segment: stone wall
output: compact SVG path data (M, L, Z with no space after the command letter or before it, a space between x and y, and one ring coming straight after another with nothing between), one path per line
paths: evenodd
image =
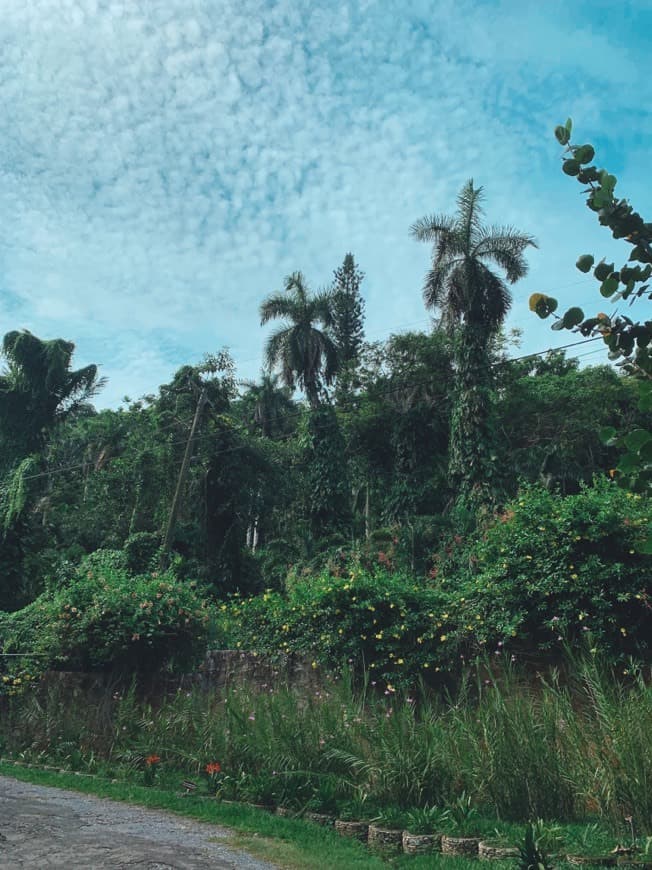
M205 659L194 673L178 675L161 673L141 678L138 686L139 692L146 696L159 696L196 687L207 691L223 689L245 684L261 691L283 686L288 686L307 693L320 690L324 684L324 676L305 657L291 655L269 658L253 652L234 650L214 650L207 652ZM46 675L45 684L62 688L74 696L92 695L104 692L110 688L122 688L126 682L131 682L131 677L124 678L108 673L88 673L52 671Z

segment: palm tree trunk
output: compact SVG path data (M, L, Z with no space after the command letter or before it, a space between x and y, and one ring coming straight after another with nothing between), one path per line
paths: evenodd
M495 431L493 425L492 391L493 379L487 345L489 337L485 326L465 323L458 334L456 353L457 378L451 426L449 465L449 473L459 499L486 502L490 497L494 474L493 460Z
M315 380L305 380L305 389L309 404L312 410L317 410L320 406L319 391Z

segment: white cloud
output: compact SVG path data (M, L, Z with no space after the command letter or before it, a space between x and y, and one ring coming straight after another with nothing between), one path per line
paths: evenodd
M608 240L581 206L571 181L560 176L551 127L570 110L586 135L610 133L605 126L646 82L636 51L610 39L608 29L587 28L579 15L571 22L560 5L423 1L409 5L383 0L315 5L307 0L195 0L109 2L105 0L4 0L0 34L0 100L3 107L0 178L2 284L7 299L0 307L7 329L25 325L41 334L75 338L85 361L98 360L112 381L103 402L153 389L179 365L225 343L235 349L244 375L256 374L263 340L256 313L260 299L297 268L316 286L323 285L349 249L365 270L369 335L387 334L407 323L426 322L419 291L429 252L408 239L408 226L424 212L453 210L456 191L469 175L486 184L489 217L535 233L542 242L524 292L579 280L571 265L583 242L603 251ZM518 302L514 310L531 346L551 343L549 333ZM649 120L631 115L629 133L649 130Z

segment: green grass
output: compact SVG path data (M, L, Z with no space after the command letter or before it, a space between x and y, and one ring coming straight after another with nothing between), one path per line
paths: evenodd
M70 789L83 793L171 812L200 821L227 827L235 832L229 843L289 870L323 867L324 854L328 854L333 867L355 870L378 870L387 864L370 854L363 845L346 839L327 829L299 820L279 817L243 804L224 804L209 798L194 795L184 796L171 791L141 786L125 782L112 782L98 778L18 766L0 761L0 774L39 785Z
M332 831L299 819L282 818L243 804L226 804L207 798L193 795L185 796L172 791L125 782L112 782L102 778L19 766L0 760L0 774L34 784L69 789L86 794L170 812L200 821L226 827L234 831L227 844L273 863L284 870L308 870L312 868L324 868L324 854L328 855L329 865L340 870L380 870L389 866L414 870L437 868L443 870L478 870L478 862L439 855L413 857L403 855L384 860L370 853L364 845L341 837ZM514 866L504 862L492 863L493 870Z
M83 793L170 812L200 821L229 828L234 834L225 841L234 848L246 851L285 870L305 870L324 867L324 855L328 853L330 866L349 870L378 870L388 866L413 870L478 870L478 860L447 857L438 853L428 856L413 856L401 855L383 860L369 852L364 845L341 837L331 830L297 819L279 817L243 803L225 803L200 795L182 795L174 788L148 787L122 780L116 782L102 777L23 766L6 761L0 761L0 774L34 784L70 789ZM603 854L613 848L613 838L603 829L596 825L567 824L558 827L561 854ZM502 825L508 842L519 843L523 834L522 825ZM490 862L493 870L514 869L514 862Z

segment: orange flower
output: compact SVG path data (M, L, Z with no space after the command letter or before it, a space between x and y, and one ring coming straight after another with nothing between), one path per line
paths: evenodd
M219 762L211 762L206 765L205 770L207 774L211 775L216 774L221 772L221 766Z
M146 766L152 766L158 764L161 760L160 756L154 754L150 754L145 760Z

